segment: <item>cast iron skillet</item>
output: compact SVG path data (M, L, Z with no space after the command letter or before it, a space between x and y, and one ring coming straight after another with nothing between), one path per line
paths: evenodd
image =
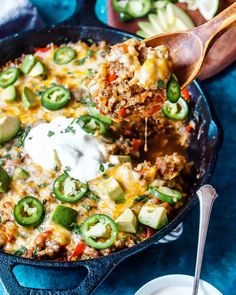
M194 160L198 175L191 190L191 199L180 211L177 217L175 218L166 226L149 239L135 246L115 253L108 256L85 261L71 262L41 261L23 258L0 252L0 276L3 284L7 292L12 295L35 294L80 294L82 295L91 294L101 282L113 269L119 263L127 257L136 253L146 248L159 240L169 233L181 222L188 211L197 203L196 190L202 185L208 182L212 174L214 166L220 146L221 139L220 130L216 122L213 117L209 104L200 87L195 80L189 87L193 100L191 114L191 118L195 120L196 124L196 131L192 134L189 152L190 159ZM58 44L65 42L72 41L92 39L93 41L106 40L113 44L120 42L127 38L133 37L132 35L109 27L99 22L96 18L94 11L94 0L85 0L79 13L70 19L70 21L62 25L36 31L30 31L5 39L0 42L0 63L3 64L7 61L15 58L19 56L23 53L28 53L33 52L33 48L45 46L51 42ZM74 290L43 290L26 288L19 285L12 271L15 265L22 265L35 266L45 268L72 269L86 267L88 272L84 280Z

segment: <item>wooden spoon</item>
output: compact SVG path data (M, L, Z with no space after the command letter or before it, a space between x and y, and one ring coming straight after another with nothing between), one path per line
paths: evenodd
M146 39L142 41L148 46L153 47L160 45L164 45L168 46L174 63L174 67L173 71L176 75L182 88L184 88L194 80L200 71L208 51L217 39L231 26L236 23L236 3L234 3L210 21L196 28L179 32L162 34Z

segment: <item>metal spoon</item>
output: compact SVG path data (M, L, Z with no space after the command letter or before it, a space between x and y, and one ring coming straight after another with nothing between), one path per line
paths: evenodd
M210 185L203 185L197 192L200 204L200 217L199 226L198 245L196 262L195 271L195 275L194 279L192 295L196 295L198 294L198 290L201 270L203 258L206 239L208 228L211 212L213 204L218 195L217 194L214 188Z
M170 48L170 53L173 59L174 65L173 72L175 73L182 88L188 85L198 75L208 51L217 39L231 26L236 22L236 3L234 3L214 18L206 23L198 27L189 30L171 33L160 34L144 40L142 41L148 46L155 47L159 45L166 45Z

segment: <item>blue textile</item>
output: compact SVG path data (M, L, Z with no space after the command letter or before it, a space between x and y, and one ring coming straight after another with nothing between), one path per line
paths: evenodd
M210 98L214 106L216 114L223 127L224 133L224 142L221 150L212 182L216 189L219 195L214 207L209 230L203 267L202 272L202 278L212 284L217 288L225 295L231 295L236 294L235 288L236 284L236 228L235 224L236 214L235 177L236 177L236 89L235 85L236 79L236 64L234 64L219 75L201 84ZM154 246L138 254L127 259L118 266L100 286L95 293L95 295L132 295L137 289L150 280L163 275L176 273L192 275L194 270L198 230L198 208L194 208L185 219L184 224L184 232L182 236L179 240L172 243ZM36 271L26 268L22 268L17 270L18 277L23 284L41 288L46 287L68 287L76 282L79 276L75 273L59 273L54 271L44 270ZM47 8L53 3L60 2L56 0L31 0L36 4L42 7L42 3L47 3ZM104 0L98 0L99 4L96 8L104 7ZM47 11L48 16L53 16L55 10ZM61 4L70 2L65 0L61 0ZM101 17L106 20L106 15L104 12ZM45 15L44 20L50 22ZM0 295L3 291L0 287Z

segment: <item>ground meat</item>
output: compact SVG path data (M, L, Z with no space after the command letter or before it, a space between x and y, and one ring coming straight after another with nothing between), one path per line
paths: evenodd
M144 43L141 43L135 39L131 39L124 42L113 46L110 53L105 62L101 64L97 74L90 85L90 92L95 102L102 113L107 114L113 117L117 118L129 116L137 116L137 113L143 117L149 116L161 109L166 96L165 91L166 84L170 77L172 65L172 61L169 54L168 48L161 46L154 48L146 47Z

